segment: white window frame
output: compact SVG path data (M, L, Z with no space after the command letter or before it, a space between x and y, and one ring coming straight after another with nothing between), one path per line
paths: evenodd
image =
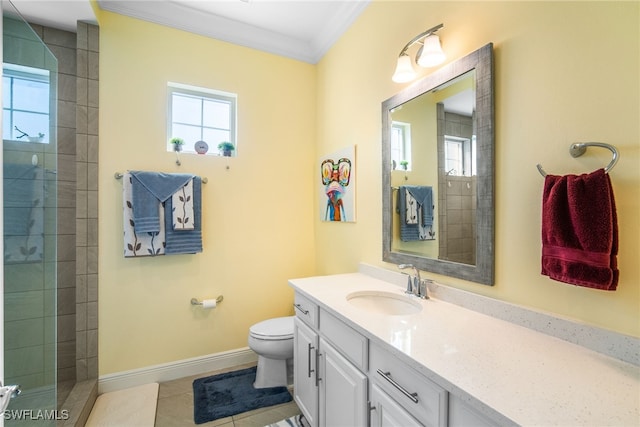
M395 169L398 170L403 170L400 161L405 160L408 162L408 166L407 170L411 170L412 166L411 151L412 153L411 130L411 124L406 122L392 121L391 138L391 160L396 162Z
M222 130L229 133L229 138L225 140L231 142L236 146L233 155L236 155L238 146L237 139L237 94L206 88L199 87L173 82L169 82L167 86L167 104L168 108L167 117L167 136L166 147L167 151L174 151L174 148L170 141L174 137L184 138L180 135L174 134L173 129L173 95L176 94L188 96L205 100L211 100L228 104L230 108L227 128L207 128ZM208 150L207 155L220 155L217 146L220 141L209 141L202 137L205 127L202 118L200 120L200 140L204 140L208 145ZM181 152L185 153L196 154L194 145L198 140L190 141L185 139Z
M10 105L6 105L3 101L3 129L2 131L4 139L4 126L8 127L10 136L7 140L16 142L49 143L49 136L50 124L47 125L46 129L39 130L37 135L34 131L27 132L28 136L15 136L19 132L14 128L18 125L14 123L14 112L20 112L38 115L47 117L47 123L50 123L51 117L51 104L50 95L46 102L46 112L27 110L21 110L14 108L13 99L13 87L3 88L3 97L8 97L10 101ZM24 66L8 63L3 63L2 77L4 87L4 78L15 80L33 81L46 84L51 93L51 86L50 73L48 70ZM20 127L20 132L26 132L24 127ZM39 133L45 134L40 138Z
M456 136L445 135L445 172L447 175L460 176L465 176L469 177L477 174L476 167L476 143L475 136L470 139ZM452 165L450 151L453 147L453 145L458 153L457 158L456 165Z

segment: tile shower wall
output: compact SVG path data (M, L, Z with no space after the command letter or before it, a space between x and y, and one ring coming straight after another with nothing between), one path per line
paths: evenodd
M31 25L58 59L59 70L58 113L58 262L57 266L58 294L58 370L59 402L64 401L65 395L75 383L98 378L98 315L97 311L98 285L97 271L98 222L98 100L99 28L94 25L78 22L77 34L36 25Z
M98 378L98 136L99 30L97 26L78 22L77 65L76 155L77 184L76 234L76 294L77 322L76 329L77 349L76 369L77 381Z
M469 177L448 175L441 165L439 172L440 176L438 193L440 237L439 244L439 253L441 258L456 262L467 264L474 264L476 259L475 225L476 211L476 195L477 183L476 176ZM445 113L443 105L438 103L438 153L440 164L444 166L444 135L454 136L471 139L474 133L474 123L473 118L452 113Z

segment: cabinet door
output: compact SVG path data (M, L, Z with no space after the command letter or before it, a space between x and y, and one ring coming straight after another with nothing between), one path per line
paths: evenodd
M367 377L323 339L320 337L320 404L319 419L321 427L337 427L341 426L356 427L367 425Z
M463 402L463 400L451 394L449 401L449 426L454 427L489 427L501 424L485 417Z
M406 409L405 409L391 398L375 384L373 384L371 394L371 427L423 427L423 425L413 418Z
M318 423L318 403L317 370L318 337L316 333L299 319L295 317L294 322L294 395L295 401L309 423L313 427L317 427Z

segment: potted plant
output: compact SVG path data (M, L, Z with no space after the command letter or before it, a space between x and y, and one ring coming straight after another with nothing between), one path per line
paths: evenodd
M175 137L170 140L170 143L174 146L174 151L179 152L182 150L182 146L184 145L184 141L183 139L178 137Z
M407 171L408 167L409 162L405 160L402 160L399 162L401 166L405 171L406 169Z
M224 141L220 143L217 146L219 150L224 156L230 157L235 148L234 144L228 141Z

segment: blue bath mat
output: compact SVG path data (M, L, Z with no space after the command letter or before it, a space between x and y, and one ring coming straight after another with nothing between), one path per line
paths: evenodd
M256 376L256 367L250 368L198 379L193 382L194 398L194 422L199 424L234 415L259 408L266 407L291 401L292 397L286 386L256 389L252 386Z

